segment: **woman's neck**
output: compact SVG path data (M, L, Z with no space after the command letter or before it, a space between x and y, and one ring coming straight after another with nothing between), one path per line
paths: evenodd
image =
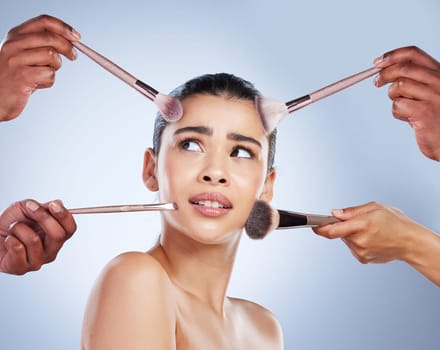
M190 238L181 232L169 228L164 230L157 246L150 251L150 252L163 266L167 271L173 283L181 290L207 304L220 314L223 314L226 293L241 236L240 232L230 236L230 238L221 243L209 244L198 242Z

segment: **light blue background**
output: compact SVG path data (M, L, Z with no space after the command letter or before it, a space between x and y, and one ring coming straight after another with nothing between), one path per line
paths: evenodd
M160 91L167 92L187 79L208 72L230 72L250 80L268 96L286 100L303 95L341 78L371 66L375 57L393 48L415 44L439 59L440 4L437 0L349 1L116 1L15 1L2 2L0 13L1 34L29 18L46 13L62 18L80 31L85 42ZM341 241L329 241L314 235L309 228L276 232L258 243L243 238L229 294L257 301L274 312L284 328L285 349L438 349L440 342L440 290L404 263L396 262L383 265L363 265L357 262ZM144 189L141 179L143 150L151 144L154 109L153 104L80 54L75 63L65 60L53 89L36 92L20 119L0 125L0 209L14 201L30 197L42 201L61 198L67 207L156 201L155 195ZM306 212L328 213L331 209L364 203L373 200L400 208L409 216L440 233L440 169L438 164L425 158L418 150L410 127L392 117L386 88L376 89L370 79L290 116L280 124L276 163L278 174L274 207ZM115 255L128 250L145 250L155 242L159 228L159 213L134 213L77 217L77 234L65 245L56 262L22 277L0 275L0 349L78 349L83 310L91 287L100 270Z

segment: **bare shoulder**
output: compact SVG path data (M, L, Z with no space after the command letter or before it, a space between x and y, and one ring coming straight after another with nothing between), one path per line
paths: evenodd
M101 278L117 279L121 278L127 280L126 282L133 283L139 282L148 284L153 277L156 283L161 281L165 282L169 282L168 275L159 262L148 253L138 252L127 252L117 256L107 264L102 273Z
M247 300L236 298L229 298L229 299L236 310L247 324L250 324L261 338L259 341L260 344L264 343L270 345L266 348L275 349L283 349L283 337L281 325L273 313L259 304Z
M168 275L159 262L149 254L140 252L127 252L116 257L107 264L101 273L96 282L94 289L98 288L102 292L107 292L111 293L115 287L121 297L143 296L146 292L151 298L152 296L161 297L163 291L172 288Z
M175 302L174 289L166 272L158 261L148 254L139 252L128 252L118 256L108 263L98 278L90 295L85 313L83 325L82 344L82 349L153 348L157 347L166 349L172 345L175 322Z

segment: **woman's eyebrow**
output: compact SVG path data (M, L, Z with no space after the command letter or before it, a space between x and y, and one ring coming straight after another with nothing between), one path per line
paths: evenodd
M176 130L173 135L176 135L187 132L193 132L205 135L212 136L213 134L213 129L208 127L202 126L188 126ZM230 140L244 142L250 142L255 144L259 147L262 148L262 146L260 142L256 139L251 137L236 133L228 133L226 137Z
M228 139L236 141L249 142L256 144L258 147L262 148L262 146L260 142L254 138L240 134L236 133L228 133L227 136Z
M213 134L213 130L210 128L202 126L187 126L189 127L184 127L176 130L174 133L174 135L176 135L187 132L193 132L202 134L207 135L209 136Z

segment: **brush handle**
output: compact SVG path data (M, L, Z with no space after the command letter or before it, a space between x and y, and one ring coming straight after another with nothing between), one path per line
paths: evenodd
M156 97L159 92L147 84L141 81L102 55L80 42L78 41L76 42L72 42L72 45L95 62L106 70L120 79L144 95L152 101L154 101Z
M335 217L331 216L322 215L310 214L306 214L307 220L307 226L312 227L323 226L329 224L340 222L340 220Z
M299 227L314 227L321 226L332 223L340 222L340 220L332 216L321 215L300 213L296 212L282 210L278 210L279 216L279 223L277 229L285 229Z
M121 205L103 206L93 207L79 208L69 209L70 214L85 214L108 213L133 212L138 211L151 211L174 210L178 209L176 203L159 203L157 204L143 204Z
M379 72L381 68L373 67L338 81L309 94L290 101L286 102L286 106L289 114L290 113L316 101L336 93L353 85Z

